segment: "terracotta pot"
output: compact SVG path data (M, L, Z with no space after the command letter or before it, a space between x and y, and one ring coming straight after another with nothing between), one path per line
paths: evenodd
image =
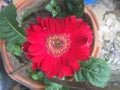
M11 53L7 51L5 45L5 41L0 40L0 48L2 55L4 66L6 71L11 78L16 81L24 85L33 90L44 90L45 86L46 85L44 85L40 82L39 81L35 81L30 77L26 71L31 65L31 63L24 63L22 66L20 63ZM94 14L88 7L85 7L85 13L88 14L91 19L91 22L93 26L94 35L93 50L91 56L94 57L98 57L99 53L98 37L98 22L95 15ZM40 4L42 3L40 2L50 1L48 0L27 0L29 1L23 0L18 0L20 1L15 4L15 5L17 9L17 13L21 15L22 11L29 8L29 6L33 6L39 3Z

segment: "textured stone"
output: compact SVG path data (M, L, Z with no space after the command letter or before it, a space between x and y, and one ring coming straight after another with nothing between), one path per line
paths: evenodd
M104 58L109 61L108 62L111 68L112 71L112 75L109 85L110 86L114 87L113 86L117 87L115 86L120 86L120 54L119 56L120 52L120 0L97 0L97 2L90 5L89 6L94 12L96 15L99 21L100 28L99 29L99 40L102 48L101 52L100 57Z

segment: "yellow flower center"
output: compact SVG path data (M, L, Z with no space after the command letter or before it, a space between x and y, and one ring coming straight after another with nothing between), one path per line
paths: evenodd
M48 36L46 40L46 44L47 50L49 54L54 56L55 57L59 57L65 53L66 52L67 52L70 46L70 35L60 34L58 35L54 35Z

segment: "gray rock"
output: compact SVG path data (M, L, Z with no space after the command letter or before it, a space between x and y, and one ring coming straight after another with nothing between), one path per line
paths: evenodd
M120 0L97 0L97 2L90 5L89 6L94 12L96 15L99 21L100 28L99 29L99 39L100 45L102 48L100 55L100 57L104 58L109 61L108 62L108 63L110 66L112 71L112 75L111 79L109 83L109 86L120 86Z

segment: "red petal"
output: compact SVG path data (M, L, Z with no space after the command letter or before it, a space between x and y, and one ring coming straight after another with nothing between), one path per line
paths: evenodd
M60 34L65 32L65 19L56 18L55 21L55 32L56 34Z
M79 37L73 40L72 41L71 46L72 48L79 47L87 45L91 45L89 44L88 43L88 37L82 36L84 37L78 36Z
M45 22L46 21L42 18L38 16L37 18L36 18L39 24L42 28L46 27Z
M41 69L46 73L48 77L57 76L61 67L61 61L60 63L59 58L55 58L50 56L47 56L44 60L41 66Z
M78 48L72 50L72 52L76 52L72 54L75 56L80 60L84 61L89 60L91 52L91 46L87 46Z
M29 49L28 47L29 54L34 55L38 55L43 53L46 52L46 49L44 45L34 44L32 45L30 45Z
M33 34L27 37L27 39L30 43L34 44L41 43L45 42L45 36L43 32L43 34L39 33L34 33L36 34Z
M37 70L37 64L36 63L32 63L32 70Z
M28 52L28 48L31 44L28 42L27 42L23 43L22 47L23 46L22 50L25 52Z
M73 76L74 74L74 72L70 67L65 66L61 67L62 69L62 73L66 76Z
M70 51L65 55L62 57L65 58L61 61L63 62L63 60L66 61L64 60L68 61L66 63L66 65L70 67L75 71L80 69L80 65L78 61L78 57L77 59L74 54L70 53L72 52Z
M80 70L80 65L78 61L79 60L71 60L72 63L69 63L70 67L75 71L76 70Z
M54 19L51 18L49 21L49 26L48 26L51 33L54 34L56 33L55 23Z
M75 38L77 36L85 36L92 35L92 30L90 30L90 26L89 28L88 23L84 22L85 23L79 23L81 24L78 23L73 26L72 27L73 30L71 34L72 38Z
M33 27L34 31L38 32L37 31L39 32L40 31L43 29L38 25L34 25Z
M41 66L41 68L45 73L48 72L49 74L49 68L50 68L52 64L51 65L52 59L47 57L49 57L48 55L44 60Z
M31 59L33 56L29 54L28 55L27 53L26 58L31 60Z
M62 79L64 76L64 74L63 73L59 71L58 77Z
M71 22L74 23L76 22L76 16L71 16L70 19L71 17Z
M33 33L33 29L31 28L26 28L26 30L25 30L27 35L29 35Z
M45 55L41 56L42 55L35 55L37 56L33 56L32 60L34 63L38 63L38 66L40 66L45 57Z
M32 27L37 24L33 23L30 23L30 28L34 28Z

